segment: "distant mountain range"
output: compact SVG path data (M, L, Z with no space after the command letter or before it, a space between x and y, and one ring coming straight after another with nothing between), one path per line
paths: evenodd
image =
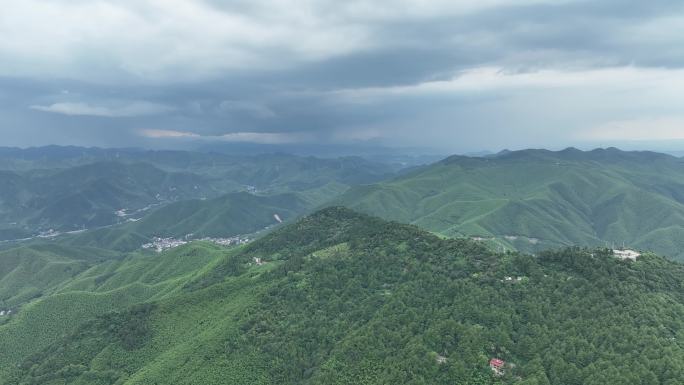
M684 258L684 161L677 157L651 152L626 152L613 148L582 151L572 148L557 152L545 150L505 151L473 157L453 156L429 165L412 167L398 172L397 168L355 157L324 159L278 154L247 156L170 151L113 150L49 147L42 152L37 149L22 150L0 149L0 157L17 161L0 172L0 240L30 237L52 229L60 232L97 229L69 238L68 243L130 251L155 236L229 236L250 233L274 223L273 213L289 220L324 205L341 205L392 220L412 224L449 237L470 237L499 250L509 249L536 252L544 249L574 245L628 247L653 251L675 258Z
M512 249L532 252L573 245L629 247L657 252L675 258L684 258L684 161L677 157L651 152L625 152L614 148L583 151L572 148L557 152L544 150L505 151L473 157L453 156L430 165L413 167L397 172L397 168L359 158L324 159L278 154L245 156L169 151L111 150L55 147L42 154L37 149L4 152L4 156L28 162L11 170L0 171L0 214L0 240L30 237L51 229L61 232L101 228L71 237L72 244L131 250L155 236L229 236L253 232L274 223L273 214L279 213L285 221L326 205L342 205L387 219L410 223L449 237L470 237L499 250ZM38 168L50 164L52 158L52 168Z
M0 241L30 237L53 230L61 232L95 228L112 225L131 219L139 219L156 207L189 199L210 199L232 192L247 191L253 194L265 195L289 193L301 193L306 201L321 203L342 192L351 185L378 181L393 174L397 168L355 157L324 159L278 154L243 156L175 151L146 151L126 149L101 149L51 146L43 148L25 149L0 148Z
M131 211L142 210L149 206L172 201L206 195L210 196L218 194L225 184L207 177L187 172L168 172L146 163L133 163L127 164L109 161L104 161L61 169L35 170L19 173L8 171L0 172L0 210L2 221L0 228L11 233L13 229L22 230L29 234L50 229L66 231L99 226L115 223L118 218L116 212L121 209L127 209Z
M262 158L266 155L287 154L300 158L336 159L341 158L361 158L395 167L405 167L431 163L445 157L431 149L411 148L390 148L371 145L367 146L331 145L312 144L308 145L226 143L218 145L203 145L193 148L170 150L150 150L138 148L108 148L65 146L51 146L24 148L8 147L0 147L0 169L15 168L50 168L56 165L71 166L101 160L116 160L147 161L154 158L175 164L179 164L190 160L197 161L202 159L220 162L227 160L231 161Z
M392 220L413 224L450 237L470 237L486 242L497 248L537 251L546 248L573 245L604 246L624 246L653 251L676 258L684 258L684 161L673 156L650 152L626 152L613 148L585 151L569 148L558 152L542 150L508 151L484 157L453 156L431 165L383 182L352 188L334 203Z

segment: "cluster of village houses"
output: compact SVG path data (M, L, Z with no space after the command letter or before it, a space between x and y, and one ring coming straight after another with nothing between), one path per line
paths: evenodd
M152 249L158 252L181 246L195 240L211 242L219 245L228 246L232 246L245 244L253 240L248 236L242 235L226 238L212 238L208 237L200 238L193 238L193 234L188 234L181 239L169 237L164 238L158 237L153 238L152 241L141 246L144 249ZM277 224L272 224L250 235L253 236L270 229ZM277 223L283 223L283 221L277 213L272 215Z
M238 237L224 238L202 238L198 240L212 242L219 245L228 246L246 244L251 240L247 237L243 237L237 236Z
M140 246L144 249L152 249L157 252L161 252L165 250L181 246L188 243L187 241L173 238L169 237L170 238L164 238L156 237L151 240L153 241Z
M198 239L191 239L186 236L186 239L178 239L170 237L165 238L157 237L153 238L151 242L142 245L142 249L151 249L159 252L184 245L191 241L196 240L212 242L219 245L227 246L244 244L250 241L249 237L239 236L227 238L211 238L207 237Z

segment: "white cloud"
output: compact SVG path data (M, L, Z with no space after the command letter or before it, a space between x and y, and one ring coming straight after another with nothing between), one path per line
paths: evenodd
M404 144L450 144L505 146L515 143L562 143L595 128L603 137L620 136L618 127L628 126L631 138L642 136L646 127L657 124L671 128L656 135L671 136L677 126L657 119L677 119L683 110L684 79L681 11L664 6L601 4L599 13L594 3L578 0L579 6L564 7L565 0L97 0L5 0L0 17L0 81L9 80L10 87L0 87L4 121L18 120L10 126L25 128L44 124L42 112L110 118L165 114L171 107L137 100L165 100L179 108L170 116L157 115L155 127L186 127L199 133L159 129L140 134L151 137L279 143L326 139L344 141L382 139ZM125 132L148 126L149 120L122 119L116 122ZM262 133L264 129L276 131L277 122L313 133ZM210 136L202 134L233 131L241 132ZM112 101L118 94L133 101ZM80 129L92 136L92 125Z
M219 135L203 135L186 131L182 131L159 129L144 129L139 131L139 135L150 138L190 138L206 140L217 140L229 142L243 142L265 144L281 144L310 142L315 140L311 133L297 132L236 132Z
M312 140L311 134L296 132L274 133L246 132L237 132L235 133L230 133L218 136L220 140L231 142L248 142L264 144L280 144L295 143L308 142Z
M342 1L300 0L255 0L247 2L228 2L215 6L205 0L110 0L88 1L56 0L23 0L5 2L0 13L0 76L56 76L110 82L130 76L153 80L187 80L208 77L235 69L283 68L303 62L325 59L387 45L386 37L376 35L377 23L461 15L496 6L548 3L558 4L559 0L483 0L479 1L425 0L378 1L364 0Z
M329 96L349 102L358 102L362 103L392 97L438 94L458 94L493 92L498 93L516 91L545 90L576 88L574 89L601 88L608 90L627 90L656 89L684 92L684 69L641 68L633 67L620 67L580 70L542 70L530 72L509 72L502 68L494 67L479 67L463 71L449 80L428 81L413 85L403 86L376 87L338 90L327 94Z
M145 137L152 138L182 138L199 137L199 135L195 133L190 132L178 131L174 130L152 129L145 129L140 131L140 134Z
M579 133L579 139L591 141L602 140L652 141L667 140L680 140L684 139L684 116L678 117L666 117L644 118L614 121L607 122L591 128Z
M107 117L113 118L120 117L132 117L161 114L171 111L171 107L159 104L141 101L115 106L92 105L87 103L73 103L69 102L55 103L47 106L39 105L34 105L29 108L39 111L54 113L72 116L84 116Z
M566 3L573 2L573 0L480 0L476 1L468 0L357 0L340 1L336 0L329 1L311 0L302 2L301 0L283 1L282 3L288 3L287 10L295 9L303 3L307 3L309 9L316 13L319 18L327 14L327 19L347 20L354 20L370 22L406 20L412 20L438 17L466 15L475 12L491 8L506 6L524 6L538 4L554 4L558 5ZM261 1L262 6L273 2Z
M270 12L236 12L222 11L201 1L181 0L99 1L64 1L23 0L4 4L0 17L0 58L0 74L11 76L63 76L108 82L124 75L131 75L148 79L180 80L206 77L225 70L281 67L289 63L328 57L345 53L363 46L365 38L364 27L347 24L326 24L317 14L308 14L305 7L288 6L287 2L266 2L262 7ZM303 9L296 15L291 9Z
M684 16L680 15L668 15L666 16L646 20L642 23L632 23L626 24L623 28L622 33L615 34L615 39L619 40L622 39L634 42L656 46L664 45L671 49L675 49L680 48L681 37L684 33Z
M490 67L480 67L465 71L448 80L424 82L408 86L398 86L346 89L319 94L331 106L345 106L350 109L394 111L379 122L377 130L398 143L414 143L418 145L462 145L473 149L486 143L491 148L561 145L601 141L608 144L628 140L664 140L684 137L684 126L681 119L684 108L684 69L622 67L576 70L543 70L531 72L512 72ZM401 108L409 109L405 114Z

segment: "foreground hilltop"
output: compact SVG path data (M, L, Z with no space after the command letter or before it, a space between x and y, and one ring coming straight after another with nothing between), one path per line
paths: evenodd
M540 253L537 257L514 253L496 254L477 242L439 238L412 226L389 222L335 206L318 212L233 251L218 254L201 268L196 265L188 273L165 283L164 296L151 297L130 308L84 320L78 327L54 334L52 341L4 368L6 383L73 384L283 384L383 384L387 383L432 384L684 384L684 266L648 253L634 261L621 261L608 250L567 249L561 252ZM170 264L175 259L187 262L208 252L202 248L194 252L192 244L179 251L144 258L145 264ZM80 284L80 291L103 285L113 290L130 275L124 264L87 288ZM16 316L3 330L22 320Z
M584 151L570 148L562 151L535 150L509 151L486 157L455 156L391 180L353 188L336 201L336 203L388 219L409 223L449 236L465 236L488 242L498 248L532 251L574 245L606 246L621 245L652 251L675 258L684 258L684 192L684 165L682 159L653 152L626 152L613 148Z

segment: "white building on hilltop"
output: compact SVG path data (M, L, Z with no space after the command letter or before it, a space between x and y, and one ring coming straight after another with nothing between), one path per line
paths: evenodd
M622 260L630 260L635 261L641 254L638 252L634 250L628 249L612 249L614 256Z

